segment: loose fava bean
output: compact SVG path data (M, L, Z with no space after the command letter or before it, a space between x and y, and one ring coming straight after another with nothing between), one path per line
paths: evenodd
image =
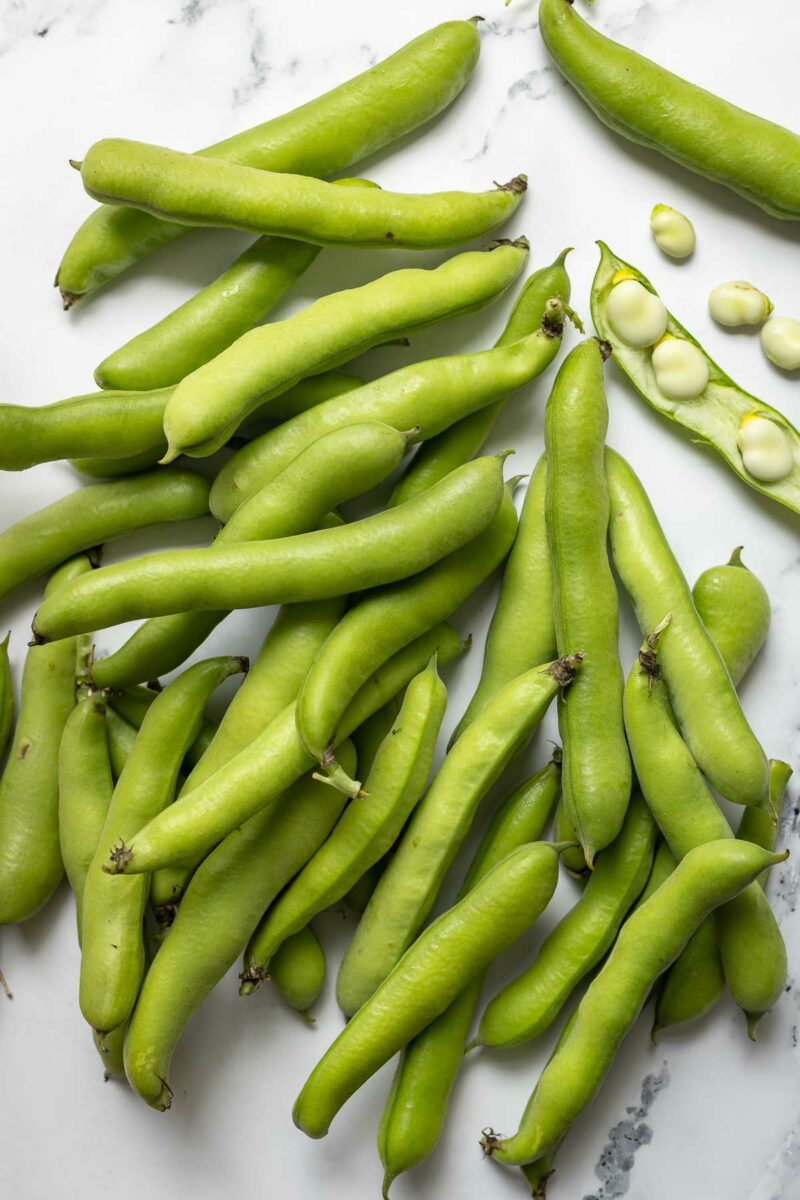
M342 898L361 875L393 845L422 794L431 768L436 742L446 706L447 695L433 662L409 684L397 721L379 749L365 785L365 792L351 803L333 833L266 916L247 949L241 994L251 992L261 979L269 976L271 959L285 940L305 926L313 917Z
M409 948L375 994L352 1019L314 1069L296 1101L293 1112L294 1123L310 1137L321 1138L346 1100L382 1065L448 1007L470 981L484 969L492 959L514 942L545 908L556 886L558 871L558 847L544 843L534 843L515 850L489 872L465 897L440 917Z
M751 477L763 483L776 483L786 480L795 473L797 452L793 446L791 437L787 430L768 416L753 412L742 419L737 440L743 467Z
M20 705L14 734L0 782L0 924L20 922L35 914L50 898L61 879L63 871L59 837L58 797L58 754L64 727L75 702L77 639L69 638L47 647L32 647L27 654L22 679ZM90 559L81 555L59 568L49 581L44 595L51 594L75 577L92 569Z
M673 74L648 59L600 34L583 20L569 0L544 0L539 11L539 31L558 69L603 122L624 137L658 151L688 169L729 188L777 218L800 219L800 137L789 130L754 115Z
M468 81L479 55L480 42L474 21L449 21L423 33L382 62L310 102L203 150L201 154L274 171L326 176L337 174L433 118L453 101ZM144 212L105 206L91 214L75 234L61 262L56 280L67 308L80 295L94 291L155 249L189 232L185 226L164 222Z
M573 909L555 926L539 949L531 966L502 989L484 1010L474 1045L512 1046L536 1037L551 1025L576 987L609 950L625 917L646 883L651 869L656 838L655 823L642 797L636 794L633 799L621 831L616 840L600 854L585 890Z
M761 325L773 311L773 305L767 296L748 282L739 280L717 285L710 293L708 302L710 315L717 323L726 327L732 327Z
M345 798L306 776L290 786L273 810L257 813L229 835L204 860L193 877L170 930L145 977L130 1025L125 1047L125 1070L131 1086L148 1105L163 1112L170 1107L172 1095L168 1082L173 1051L193 1012L238 958L264 911L326 839L346 804ZM352 746L342 746L342 758L349 770L356 770Z
M694 931L713 910L736 895L768 867L785 860L787 854L771 854L758 847L732 839L707 843L691 851L649 900L638 909L623 926L605 964L581 1000L558 1047L545 1068L523 1114L518 1132L507 1139L487 1130L483 1139L484 1150L502 1164L519 1165L534 1161L556 1147L574 1121L594 1099L618 1049L639 1014L657 978L675 960Z
M613 281L606 307L608 318L619 337L629 346L642 348L654 345L664 336L668 322L668 313L660 299L648 290L637 280L623 271Z
M502 689L453 746L412 818L368 904L340 966L337 982L337 1001L348 1018L358 1011L384 980L414 940L435 903L444 876L468 832L479 804L542 720L556 693L570 683L580 663L580 654L529 670Z
M0 644L0 759L4 752L13 728L15 707L13 684L8 652L10 632Z
M571 352L560 369L547 405L545 417L545 452L547 457L545 510L547 534L553 573L553 610L558 653L567 653L567 647L579 647L586 657L575 685L559 706L559 726L563 747L563 788L565 809L574 826L590 868L596 854L615 839L622 825L631 792L631 770L622 717L623 678L618 653L618 601L607 553L609 506L603 456L608 417L602 374L605 351L595 340L586 340Z
M668 313L668 332L676 338L692 344L705 358L709 373L709 382L701 397L685 400L670 399L658 386L649 350L630 346L615 330L609 311L609 302L614 290L614 280L620 271L627 271L648 291L654 294L652 284L638 271L618 258L601 242L601 258L592 288L591 306L594 325L598 335L610 343L614 360L646 403L684 428L693 442L709 444L745 483L796 512L800 512L800 434L783 415L743 390L718 366L674 316ZM775 481L768 474L763 478L748 470L739 447L740 429L745 418L757 416L773 423L782 435L780 461L786 473Z
M212 512L224 522L244 499L277 475L295 456L324 433L365 420L380 420L400 430L419 426L418 438L423 441L441 432L464 416L490 405L529 383L549 365L553 356L552 341L561 337L561 302L553 299L539 331L512 344L477 353L448 356L408 366L372 382L346 396L318 405L313 412L305 412L255 439L231 458L216 478L211 497Z
M252 328L219 355L187 376L175 389L164 411L164 430L170 445L164 462L182 453L202 457L218 450L251 412L305 377L339 365L378 344L422 330L440 320L475 311L491 302L514 281L524 266L529 249L526 239L513 243L499 243L489 250L460 253L435 269L406 269L388 273L363 285L324 296L284 320Z
M213 541L214 548L244 542L267 540L306 532L319 527L341 525L340 521L325 521L326 514L343 502L377 485L399 465L411 435L404 435L384 424L371 421L325 435L297 457L281 474L243 503ZM97 686L115 688L165 675L186 660L228 614L224 609L168 615L146 621L114 654L94 663L93 676Z
M763 327L760 335L761 345L768 359L775 365L784 370L793 371L800 369L800 321L789 317L772 317Z
M302 1016L311 1026L315 1023L310 1009L319 997L324 986L326 971L325 952L316 934L310 926L305 926L281 945L271 960L270 978L285 1002Z
M676 725L659 666L659 641L669 627L666 621L646 639L627 681L625 692L626 729L639 785L658 826L676 857L681 858L700 844L733 837L730 825L711 794ZM787 969L786 951L777 923L761 888L754 883L716 914L716 925L724 972L734 1000L746 1014L749 1030L777 1002L784 989Z
M672 620L660 639L659 655L672 706L689 749L711 784L727 799L740 804L758 804L768 792L767 760L745 717L723 661L699 617L687 583L668 544L643 487L627 462L612 450L605 451L611 511L609 530L613 562L633 605L641 631L648 636L669 612Z
M452 614L501 563L513 545L518 523L511 496L513 480L494 519L477 538L416 576L370 594L348 612L320 650L301 687L296 710L297 729L306 748L319 763L332 784L357 795L360 784L344 777L337 767L332 746L339 721L356 692L380 666L405 645Z
M505 397L460 420L422 445L392 494L390 505L401 503L438 482L448 472L480 452L506 402ZM561 342L560 332L565 311L581 330L581 322L568 307L571 285L564 263L570 249L565 249L551 265L540 269L528 277L516 301L503 331L495 345L504 346L535 333L547 318L549 303L555 299L561 302L561 311L557 312L549 345L552 359L557 355ZM530 666L554 656L554 650L531 660Z
M691 221L683 214L670 206L659 204L653 208L650 217L650 227L657 245L664 253L673 258L682 259L689 257L694 251L696 244L696 234Z
M481 991L484 975L478 974L442 1014L406 1046L399 1063L381 1121L378 1139L379 1150L384 1167L383 1196L387 1196L391 1182L396 1176L421 1162L433 1152L443 1129L451 1093L464 1059L465 1045ZM555 760L522 784L501 804L482 840L459 893L460 899L495 866L520 847L541 837L559 791L560 767Z
M294 704L289 704L259 735L204 782L185 795L136 834L127 859L108 866L126 873L148 872L161 866L195 861L260 809L272 806L283 791L315 765L297 736ZM340 727L342 739L391 698L437 653L440 665L453 659L464 647L453 627L442 624L404 649L369 680L352 703Z
M414 575L473 539L489 524L503 500L502 456L478 459L458 469L425 494L400 506L345 526L262 542L154 554L94 572L100 586L79 592L73 584L62 591L57 605L55 596L47 599L35 617L35 637L46 641L140 617L161 616L184 611L244 608L327 598L377 586Z
M546 464L542 455L532 475L523 504L517 535L505 567L500 593L486 639L481 677L477 688L453 736L454 741L481 711L496 692L517 675L539 663L551 660L557 654L552 601L552 573L545 520Z
M99 484L72 493L8 527L0 537L0 599L21 584L49 571L70 556L149 525L196 518L208 513L208 483L199 476L187 471L173 469L168 472L156 472L131 479Z
M693 599L698 612L725 664L734 684L738 685L749 669L765 642L771 618L771 604L763 582L741 562L742 547L737 547L726 564L709 568L699 576L692 590Z
M88 870L97 851L114 788L108 745L105 696L101 693L93 693L80 700L66 721L59 749L58 774L59 799L58 804L60 847L65 870L75 898L79 937L80 941L82 900Z
M205 660L190 668L159 695L148 712L114 792L100 839L86 878L82 911L82 948L80 990L80 1008L87 1022L101 1034L118 1028L128 1020L134 1007L144 972L143 916L149 888L147 875L121 880L113 878L103 870L110 854L113 862L124 856L132 835L173 799L180 762L198 731L205 701L226 678L247 668L246 660L230 657Z
M693 343L665 334L652 350L652 364L657 384L661 392L671 400L687 400L696 398L704 392L708 384L710 376L708 365L704 355Z
M451 247L492 232L513 216L527 188L527 176L520 175L488 192L474 193L454 191L426 194L395 193L378 189L343 189L313 177L258 169L120 138L108 138L92 145L81 162L73 162L89 195L105 203L141 209L153 215L182 225L232 228L260 234L286 237L323 246L345 245L368 248L425 250Z

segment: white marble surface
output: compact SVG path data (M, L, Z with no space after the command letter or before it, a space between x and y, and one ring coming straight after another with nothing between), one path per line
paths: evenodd
M91 389L91 369L107 351L173 306L224 266L244 239L208 231L151 258L94 301L63 315L50 284L62 247L89 206L67 162L100 136L123 135L193 149L294 105L369 65L435 21L465 14L450 0L411 0L387 8L362 0L271 2L267 0L8 0L0 8L0 106L6 115L0 200L3 276L3 399L35 404ZM380 1193L374 1126L390 1077L385 1069L343 1111L326 1141L311 1144L290 1124L290 1104L311 1065L340 1026L330 984L310 1033L264 989L251 1001L240 1000L229 977L200 1010L175 1056L173 1110L156 1115L118 1084L105 1084L76 1002L78 960L71 901L64 890L38 919L0 932L0 963L15 993L12 1004L0 999L0 1107L4 1139L0 1187L20 1200L82 1196L212 1198L234 1194L350 1200ZM597 236L650 274L668 303L737 380L799 420L800 382L772 370L750 334L723 334L707 317L704 301L712 285L730 277L748 277L771 294L779 309L800 316L799 233L607 132L552 70L538 39L534 0L488 1L480 67L462 99L436 125L362 168L383 184L406 190L480 186L526 170L532 187L512 230L529 234L536 266L570 243L575 305L586 317ZM653 1049L646 1018L630 1036L599 1098L567 1139L552 1188L553 1200L668 1200L797 1200L800 1195L800 1060L797 1043L800 918L794 914L800 844L790 799L782 837L795 855L770 886L789 946L792 985L753 1046L728 1000L698 1027ZM638 467L689 578L739 545L770 590L775 616L767 647L744 687L745 707L771 755L800 760L800 550L797 521L744 488L722 465L643 406L610 368L611 441ZM591 18L613 35L748 107L800 129L796 58L800 13L792 0L771 0L768 20L745 0L601 0ZM459 1084L443 1145L429 1164L394 1185L393 1196L457 1200L524 1195L519 1178L482 1160L476 1139L484 1124L510 1132L549 1048L546 1039L507 1057L472 1056ZM416 357L489 344L503 323L505 304L416 338L412 348L375 351L360 366L373 375ZM400 263L402 255L324 252L285 308ZM4 524L75 488L71 468L59 463L0 480ZM519 469L529 469L541 449L546 380L508 409L492 445L517 447ZM694 219L700 244L692 261L679 267L658 255L646 223L654 202L672 203ZM458 619L477 639L470 658L451 671L451 725L474 685L493 594L487 587ZM265 614L244 613L220 627L206 649L253 652L266 625ZM0 622L14 628L13 659L18 673L37 586L6 602ZM511 971L570 901L570 884L562 882L557 902L524 945L505 956L494 981ZM174 532L139 536L109 550L108 560L174 541ZM332 960L341 951L347 926L340 912L320 922ZM212 529L207 520L178 532L184 543L203 544ZM621 643L628 663L639 639L625 608ZM551 725L515 773L545 758ZM118 643L119 629L99 639L105 649Z

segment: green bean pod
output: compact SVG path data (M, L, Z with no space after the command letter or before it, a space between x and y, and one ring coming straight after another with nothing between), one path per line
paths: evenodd
M606 450L606 468L611 506L610 538L613 561L625 589L631 597L641 631L647 637L669 613L672 617L660 640L659 655L674 712L691 753L712 785L727 799L738 804L759 804L768 793L768 772L766 756L746 720L724 662L697 613L688 584L668 544L647 495L627 461L613 451Z
M476 537L491 522L503 499L502 456L475 460L458 469L430 491L400 507L373 515L347 526L272 540L204 549L167 551L94 571L98 586L86 589L71 585L44 601L34 619L34 635L38 641L48 641L138 617L161 616L184 611L240 608L323 599L386 584L418 573Z
M70 464L76 471L91 478L102 479L118 478L138 474L158 466L166 448L166 442L163 438L159 443L151 448L132 455L120 457L78 457L70 460Z
M150 687L131 687L109 693L109 704L112 709L136 730L140 729L149 710L162 690L160 684L156 690ZM191 743L184 757L184 770L193 767L204 755L218 728L217 722L207 715L203 715L197 735Z
M482 973L475 977L451 1004L404 1048L382 1116L378 1137L378 1147L384 1167L383 1196L387 1197L391 1182L401 1173L420 1163L434 1151L442 1132L453 1087L464 1060L465 1045L480 995L483 979ZM522 845L540 840L560 788L560 764L554 760L515 789L498 808L481 842L459 893L460 899L493 867Z
M728 839L704 844L690 851L647 903L641 906L625 923L605 963L580 1002L565 1037L543 1071L521 1119L519 1131L505 1139L488 1132L484 1137L484 1149L498 1161L508 1165L519 1165L536 1160L556 1147L576 1118L584 1111L597 1093L617 1051L638 1016L657 978L673 962L705 917L752 882L765 868L785 860L786 854L772 854L750 844Z
M435 659L409 685L397 720L378 750L365 785L365 793L355 798L328 839L262 921L247 949L240 993L252 992L260 980L269 976L271 959L286 939L303 928L312 918L342 898L368 867L374 865L393 845L422 794L431 769L436 743L447 702L446 689L438 676Z
M460 420L422 445L392 493L390 505L401 503L433 485L448 473L480 452L506 404L505 397ZM538 270L528 277L516 301L503 331L495 345L503 347L528 336L540 328L548 313L548 301L556 297L565 309L570 297L570 280L564 264L568 253L568 248L549 266ZM552 360L560 350L562 318L558 313L555 334L549 344ZM546 653L534 660L540 662L553 655Z
M678 1025L684 1025L703 1016L717 1003L725 988L725 977L714 918L709 916L699 927L689 940L684 949L665 975L663 984L658 994L651 1035L653 1042L657 1042L663 1029Z
M295 704L290 704L248 745L210 777L137 832L125 860L110 865L125 873L148 872L160 866L193 862L256 812L273 804L286 788L315 765L296 733ZM440 665L452 659L464 648L453 627L441 625L402 650L366 683L350 706L340 728L342 740L399 691L437 652Z
M168 1081L173 1051L193 1012L235 962L264 911L330 833L347 799L306 776L293 784L272 811L261 811L225 838L198 868L178 909L175 921L146 975L129 1027L125 1048L125 1070L132 1088L152 1107L162 1111L170 1107L172 1094ZM351 746L342 748L342 759L354 770L356 760Z
M743 679L765 642L771 618L771 607L769 597L763 583L743 563L741 558L742 546L734 550L728 563L709 568L699 576L692 590L695 607L721 656L735 686Z
M553 577L553 613L558 652L564 655L569 647L580 646L586 657L577 682L559 708L559 727L563 744L563 803L577 833L590 869L596 854L615 839L622 825L631 792L631 770L622 717L623 679L618 650L618 601L606 546L609 506L603 456L608 420L602 369L606 350L594 339L582 342L564 361L548 401L545 418L546 485L545 514Z
M337 774L332 744L341 715L364 682L397 651L452 614L501 563L513 545L518 521L511 497L513 483L506 487L504 498L495 517L478 537L420 574L367 596L346 614L320 650L301 687L296 708L297 727L306 748L338 784L347 785Z
M400 708L400 698L394 697L391 701L376 712L355 731L352 738L356 748L359 772L366 777L369 773L380 745L393 727ZM345 904L356 914L361 915L385 867L389 857L385 856L374 864L354 883L345 896Z
M626 683L624 702L626 729L638 780L651 811L673 853L680 858L702 843L733 837L729 823L712 796L695 761L678 731L659 667L658 633L647 637ZM755 883L717 913L715 921L725 975L735 1002L745 1011L751 1031L757 1020L777 1002L784 988L787 969L786 951L778 925L762 889Z
M532 474L523 505L516 538L505 567L500 593L486 638L481 676L475 692L453 735L454 741L483 709L497 691L517 675L539 663L551 660L557 654L553 612L553 582L545 519L546 461L542 455Z
M737 833L738 838L749 841L768 850L774 850L781 822L781 811L789 781L793 773L793 769L787 762L771 759L769 764L770 770L770 793L767 803L761 806L750 806L744 810Z
M309 374L336 367L386 340L409 336L439 321L478 310L492 301L513 282L523 268L529 250L526 239L513 243L499 243L489 250L460 253L433 269L404 269L387 273L363 285L323 296L284 320L259 326L242 335L227 349L183 379L168 400L163 418L169 446L164 462L184 453L201 458L219 449L250 413Z
M324 436L310 446L275 479L243 503L217 535L213 548L244 542L268 540L307 532L321 526L328 528L343 524L337 520L323 520L331 509L378 484L399 465L408 443L408 437L385 425L372 421ZM93 664L93 677L98 686L116 688L166 674L184 662L228 614L224 609L171 614L146 621L115 653Z
M511 345L471 354L447 356L407 366L350 393L317 406L313 412L305 412L257 438L235 454L221 470L212 488L211 508L219 520L226 521L241 502L275 476L308 445L324 433L365 420L379 420L404 431L419 425L418 438L424 441L465 416L524 386L544 370L552 358L551 343L560 324L554 311L552 324Z
M435 26L368 70L295 109L204 149L201 154L259 168L324 176L337 174L428 121L448 106L465 86L477 61L481 44L473 21L451 21ZM97 289L153 250L189 232L185 226L168 223L141 211L104 206L92 213L75 234L61 262L56 279L67 308L79 296Z
M651 348L630 347L616 335L607 314L607 304L619 271L655 295L655 288L642 273L613 254L606 245L600 242L601 260L593 283L591 304L593 320L597 333L611 344L614 360L646 403L684 429L693 443L705 444L715 451L745 484L796 513L800 513L800 432L782 413L748 393L728 376L672 314L668 314L667 333L700 352L708 372L708 383L700 395L686 399L676 399L665 394L658 384L651 362ZM775 478L760 478L747 469L739 443L743 428L754 417L762 418L778 429L788 460L786 471Z
M311 926L306 925L282 944L271 960L270 979L286 1003L297 1011L310 1025L315 1022L310 1010L322 992L326 975L326 965L325 952L319 939Z
M109 754L106 717L106 699L101 693L93 693L80 700L67 718L60 743L58 763L58 811L61 854L65 870L75 898L79 941L81 926L83 892L90 865L97 851L111 801L114 785Z
M58 798L58 755L64 726L75 703L77 639L69 638L47 647L30 647L25 662L17 723L0 783L0 924L18 923L35 914L51 897L63 875L59 835ZM49 579L44 596L51 595L93 566L87 556L80 556L62 565Z
M124 1078L124 1070L123 1049L127 1028L123 1026L104 1035L100 1035L97 1031L93 1031L93 1040L104 1067L104 1081L115 1078Z
M602 122L619 134L639 144L658 151L683 166L734 191L772 215L784 219L800 219L800 137L790 130L750 113L693 84L596 31L581 18L570 0L542 0L539 11L539 31L557 67Z
M206 660L193 666L158 696L145 718L112 797L100 841L86 877L82 911L82 948L80 990L80 1008L87 1022L102 1034L115 1029L127 1021L133 1010L144 973L144 950L142 920L150 882L146 875L119 880L104 871L110 851L113 860L125 853L125 843L138 829L171 802L182 758L198 731L205 701L226 678L247 668L243 660L229 657Z
M427 250L455 246L490 233L509 220L520 204L527 186L527 176L516 176L507 183L479 193L453 191L425 194L395 193L379 189L357 192L340 188L313 177L254 168L122 138L107 138L94 143L76 166L87 194L104 203L136 208L180 225L238 229L248 232L291 238L323 246L347 245L366 248Z
M15 709L15 705L13 683L8 652L10 632L0 644L0 760L6 747L13 728Z
M116 712L111 705L107 705L106 719L109 755L112 774L114 781L118 780L132 751L137 732L136 728Z
M71 556L152 524L193 519L208 513L208 485L206 480L188 471L173 469L168 472L155 472L130 479L99 484L72 493L8 527L0 536L0 598L23 583L49 571Z
M567 843L561 855L561 864L574 879L584 883L588 880L591 872L580 844L574 823L570 821L564 805L562 796L557 806L554 821L554 840Z
M462 899L430 925L410 947L381 985L340 1034L312 1072L293 1107L293 1122L310 1137L324 1137L331 1121L343 1104L375 1071L435 1019L494 958L515 941L545 908L555 889L558 873L558 847L541 842L519 847L487 873Z
M475 1045L512 1046L534 1038L550 1026L576 987L604 956L611 946L626 915L646 884L652 865L656 836L655 823L642 797L635 794L619 835L598 857L597 864L578 902L547 936L531 965L502 989L489 1003L482 1015Z
M502 689L449 752L422 801L416 809L391 860L371 898L342 961L337 980L337 998L342 1011L350 1018L370 998L412 943L433 907L445 874L469 830L479 804L513 758L520 751L542 719L559 690L570 682L581 659L577 655L528 671Z

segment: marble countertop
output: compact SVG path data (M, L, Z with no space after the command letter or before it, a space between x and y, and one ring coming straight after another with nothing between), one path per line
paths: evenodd
M411 0L385 9L365 0L294 0L293 4L232 0L17 0L0 8L0 108L13 116L4 129L4 187L0 193L4 308L3 399L34 405L92 389L91 369L107 353L221 271L247 239L207 230L151 257L100 296L64 315L51 284L60 251L90 206L67 162L99 137L118 134L193 150L278 113L367 67L434 22L466 14L450 0ZM310 1143L290 1124L290 1103L314 1061L341 1026L330 981L310 1032L264 988L252 1000L239 1000L231 976L201 1008L175 1054L173 1111L156 1115L117 1083L105 1084L77 1003L78 956L71 899L64 889L44 912L22 927L0 930L0 964L15 994L12 1004L0 999L3 1135L0 1184L20 1200L82 1196L212 1198L230 1195L365 1199L379 1195L381 1173L374 1132L390 1075L386 1068L345 1107L327 1140ZM482 186L525 170L531 190L510 231L530 237L534 268L570 244L575 307L586 317L598 237L652 278L667 303L735 379L799 422L800 382L770 367L752 334L724 333L708 318L705 299L714 283L747 277L771 295L779 311L800 316L799 228L771 220L736 198L621 140L601 126L550 66L538 36L534 0L486 5L481 63L461 100L433 126L359 168L385 186L408 190ZM799 1200L800 1189L800 1053L798 1049L800 918L795 912L800 854L796 779L781 832L794 857L775 872L769 888L790 950L790 983L783 1001L749 1043L742 1018L728 1000L696 1027L652 1047L646 1016L628 1039L598 1099L564 1143L550 1194L554 1200ZM710 453L692 444L639 401L615 369L607 370L611 441L639 471L689 579L739 546L769 589L775 612L768 643L743 689L745 707L770 755L800 762L800 543L797 520L747 489ZM772 0L767 21L746 0L599 0L590 16L604 31L746 107L800 129L797 70L800 12L792 0ZM550 1046L547 1037L508 1056L472 1055L457 1089L442 1146L426 1165L393 1185L395 1199L500 1200L525 1195L518 1176L482 1160L477 1137L485 1124L511 1132ZM503 324L504 304L414 338L411 349L386 348L368 355L358 368L375 375L415 358L490 344ZM411 259L398 253L328 251L321 255L282 311ZM542 418L549 380L542 380L509 406L492 439L493 448L516 447L515 470L529 470L542 448ZM67 464L50 464L0 481L4 525L72 490L77 480ZM655 202L671 203L692 217L698 233L698 253L681 267L660 256L649 235L648 213ZM451 728L474 686L494 590L485 586L457 619L476 639L471 655L449 672ZM216 630L203 652L254 652L270 614L243 612ZM538 943L575 895L564 879L555 903L528 938L496 965L495 983ZM38 588L31 586L5 605L0 628L12 627L16 672ZM319 923L332 962L342 950L350 918L335 910ZM108 561L174 541L162 530L109 548ZM622 661L631 662L638 642L631 612L622 604ZM549 724L511 778L545 759L554 726ZM213 529L208 519L179 530L185 544L203 545ZM126 631L100 637L101 650L114 647Z

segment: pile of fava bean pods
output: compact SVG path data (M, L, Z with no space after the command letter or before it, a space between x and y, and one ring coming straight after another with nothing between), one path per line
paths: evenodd
M651 282L604 246L589 305L596 330L564 357L547 399L543 451L530 473L519 518L503 454L481 453L504 406L553 364L573 313L565 252L524 279L497 343L478 351L415 361L367 383L343 368L359 354L499 301L524 275L530 246L523 236L496 237L524 202L525 174L480 193L395 194L348 171L448 108L467 83L479 56L478 19L440 24L334 91L195 154L109 137L73 165L97 206L67 246L56 277L66 307L81 302L151 252L203 225L251 231L257 239L217 280L96 366L97 391L35 408L0 404L0 467L9 472L64 458L95 480L0 532L0 597L46 575L16 709L6 641L0 645L0 753L8 746L0 787L0 923L26 922L49 903L65 872L76 901L80 1008L104 1067L158 1111L171 1107L171 1056L195 1009L238 960L243 997L267 985L307 1017L322 989L327 963L313 920L342 901L359 917L335 982L346 1025L303 1084L292 1111L298 1129L319 1139L354 1091L397 1054L396 1073L376 1132L385 1185L435 1151L467 1047L509 1048L562 1027L514 1135L482 1131L484 1153L514 1168L534 1196L543 1197L557 1151L599 1089L622 1041L652 996L654 1034L699 1018L728 990L751 1037L786 987L786 948L765 892L768 869L786 858L775 845L790 766L764 754L735 691L767 638L771 601L738 551L689 586L634 468L608 445L604 365L611 355L645 401L715 450L744 483L800 514L800 435L782 415L738 387L666 309ZM672 75L593 30L569 0L540 0L539 30L558 68L605 123L786 219L800 219L800 139ZM322 296L282 320L264 320L326 246L448 250L439 265L387 271L361 286ZM479 587L503 569L478 685L436 770L436 748L447 705L444 669L469 646L450 620ZM482 805L555 705L562 746L529 778L501 798L450 908L439 893ZM487 969L548 907L562 868L581 882L577 901L496 996L482 996ZM209 548L165 550L101 566L101 545L151 527L211 514L221 526ZM202 659L194 654L234 609L281 606L252 665L236 653ZM618 583L631 599L643 641L634 663L619 660ZM113 654L95 657L95 634L132 619L142 623ZM213 692L233 675L243 678L218 724L204 712ZM186 462L225 450L213 481ZM655 353L667 338L679 352L662 371ZM742 807L732 829L717 796Z

